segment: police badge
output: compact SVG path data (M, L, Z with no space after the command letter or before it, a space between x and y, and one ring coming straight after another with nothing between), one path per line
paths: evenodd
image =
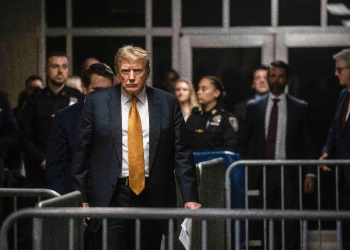
M238 131L239 127L237 118L236 118L232 116L228 118L229 120L229 122L236 133Z

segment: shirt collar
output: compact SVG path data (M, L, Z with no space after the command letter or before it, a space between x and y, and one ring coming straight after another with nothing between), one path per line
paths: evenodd
M286 93L283 93L277 97L275 96L270 92L269 93L269 98L272 103L273 98L274 99L276 99L276 98L281 100L281 102L285 102L286 98Z
M131 101L131 97L121 86L121 95L122 105L124 105L130 101ZM145 105L147 96L146 93L146 86L145 84L142 90L137 97L142 105Z

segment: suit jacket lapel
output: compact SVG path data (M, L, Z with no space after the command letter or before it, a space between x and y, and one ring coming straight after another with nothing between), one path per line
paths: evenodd
M160 124L161 110L162 106L160 102L159 103L158 98L155 94L154 90L151 88L146 86L146 90L148 103L149 111L149 165L150 169L153 163L156 152L160 134Z
M121 166L122 160L122 121L121 100L121 88L120 84L112 88L110 92L109 97L107 100L110 123L110 132L113 139L114 137L115 144L115 148L120 167Z
M260 127L264 128L262 130L263 135L262 136L264 139L264 144L266 139L265 134L265 129L266 131L265 124L266 124L265 121L267 105L268 101L269 95L264 96L266 97L262 97L261 104L262 105L259 105L260 110L259 113L260 116L259 121L261 122ZM265 143L264 146L265 148Z

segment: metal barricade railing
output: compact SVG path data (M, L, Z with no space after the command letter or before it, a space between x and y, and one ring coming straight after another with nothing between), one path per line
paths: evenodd
M168 250L174 250L174 219L193 218L202 222L201 232L202 234L202 243L201 250L208 250L206 241L211 236L207 234L208 230L207 225L208 220L235 220L238 222L237 226L237 231L239 227L239 220L244 219L261 219L269 220L269 224L274 220L281 220L288 219L304 221L304 226L307 226L307 220L316 220L320 219L325 220L350 220L350 212L322 211L305 211L287 210L283 211L277 210L264 210L212 209L203 208L198 210L178 209L140 208L44 208L42 209L26 209L20 210L10 215L4 222L1 228L0 237L0 249L5 250L9 249L7 238L9 230L16 221L27 218L40 218L44 220L47 218L69 218L69 227L68 229L69 235L74 235L74 228L77 226L75 220L77 218L90 217L102 219L102 249L107 249L108 236L107 233L107 221L112 218L127 219L135 219L136 227L135 231L136 239L136 249L140 250L141 228L141 219L165 219L169 220L169 231ZM70 237L68 250L74 250L74 237ZM337 245L339 250L341 242L337 238ZM307 250L306 245L304 242L302 250ZM274 228L270 226L269 230L273 233ZM306 237L303 238L307 241Z
M271 166L281 166L281 199L282 209L283 211L284 191L284 166L293 167L299 167L299 207L301 211L303 205L302 202L302 167L312 165L316 166L323 165L328 165L335 166L336 210L337 213L339 210L339 166L348 164L350 166L350 160L322 160L324 161L316 160L241 160L243 161L238 161L230 165L225 174L226 208L230 210L229 204L231 204L230 175L231 171L236 167L241 165L245 166L245 171L246 209L248 209L248 197L251 191L248 188L248 174L249 176L248 166L259 167L263 167L263 190L264 204L263 211L267 211L266 208L266 167ZM227 219L226 228L226 233L227 249L232 249L231 232L231 221ZM317 183L318 211L321 211L320 175L320 168L317 167ZM341 222L337 220L337 242L341 241ZM267 224L265 219L264 224L264 232L265 248L266 250L267 234ZM237 244L237 240L239 237L239 231L235 229L235 249L239 249ZM248 242L248 224L246 220L246 248L247 250L249 245ZM318 229L320 235L321 233L321 220L318 218ZM301 232L307 230L304 222L301 226ZM301 239L301 244L305 243L305 239ZM321 241L319 241L319 249L322 249L321 245ZM305 237L306 233L300 237ZM282 228L284 224L282 220ZM282 233L282 239L284 236L282 231Z
M20 188L0 188L0 197L13 197L13 211L16 212L18 208L18 202L17 198L20 197L36 197L38 198L38 202L40 202L42 198L49 198L58 197L61 195L60 194L53 190L47 189L42 189ZM17 223L15 223L14 226L14 250L15 250L19 249L17 244L18 240L17 236L18 234L18 230Z
M65 218L52 218L44 220L36 218L33 221L33 249L49 249L53 250L58 249L64 249L68 248L69 238L72 237L74 238L74 243L75 249L84 249L84 229L81 217L75 220L76 225L79 221L81 222L75 228L73 235L69 235L67 230L65 230L70 224L69 220ZM40 209L47 208L66 208L73 207L80 208L83 202L81 194L79 191L75 191L64 195L39 202L36 207ZM54 227L51 225L55 225Z

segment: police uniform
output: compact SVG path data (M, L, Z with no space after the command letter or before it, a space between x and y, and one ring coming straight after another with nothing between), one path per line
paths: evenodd
M77 90L66 86L59 92L55 95L48 86L39 92L32 94L27 100L22 113L19 123L20 142L21 142L25 156L24 160L25 162L26 173L29 183L35 188L47 188L47 182L45 173L40 165L46 158L46 150L49 136L55 114L59 110L75 103L85 96Z
M216 105L214 108L207 112L203 111L199 111L198 108L194 108L191 115L186 122L187 130L190 142L191 149L194 151L217 151L224 150L235 151L238 139L237 135L238 129L238 122L235 116L231 113Z

